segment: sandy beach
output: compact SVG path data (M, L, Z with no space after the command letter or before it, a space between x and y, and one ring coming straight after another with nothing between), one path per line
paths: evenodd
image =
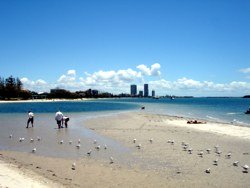
M221 124L213 122L208 122L205 124L187 124L187 119L179 117L172 117L164 115L150 114L143 112L130 112L109 116L105 116L86 120L79 125L86 128L96 134L106 139L97 139L97 143L93 143L93 137L81 137L81 147L78 152L84 151L78 155L63 157L56 155L52 157L37 153L1 150L0 158L4 165L9 164L17 166L25 176L34 177L25 171L33 172L35 176L45 178L42 182L49 182L56 183L58 187L173 187L250 187L249 177L250 173L244 173L242 166L246 165L250 166L250 129L246 127L241 127L230 124ZM49 142L56 142L51 137L43 138L42 142L47 147L52 147L59 152L58 148L65 149L66 153L74 150L66 149L66 142L63 148L59 143L50 146ZM66 132L62 131L57 133L60 139L68 139ZM114 147L110 147L106 141L109 139L118 144ZM0 181L0 186L4 187L8 186L6 182ZM13 145L21 144L16 141L9 141ZM50 183L46 183L46 187L54 187ZM233 165L234 161L239 161L237 166ZM75 163L75 169L72 169L72 163ZM217 153L215 153L215 146L218 146ZM90 148L92 151L90 155L87 154ZM14 177L11 171L8 176ZM103 149L105 144L107 144L107 148ZM192 148L192 153L187 151ZM210 173L205 172L210 168ZM78 138L74 138L75 143ZM125 148L120 151L119 148ZM96 148L100 145L100 149Z

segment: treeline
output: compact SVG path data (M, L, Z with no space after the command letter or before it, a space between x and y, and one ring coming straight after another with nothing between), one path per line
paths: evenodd
M31 93L22 89L23 85L21 81L18 77L16 78L12 77L14 76L9 76L9 77L5 79L5 78L0 76L0 99L14 99L16 98L27 99L31 97Z

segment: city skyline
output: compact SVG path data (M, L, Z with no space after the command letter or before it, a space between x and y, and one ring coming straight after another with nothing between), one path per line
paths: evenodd
M240 96L249 95L250 91L250 37L249 33L250 27L250 1L229 1L225 0L211 1L183 0L179 1L161 0L157 1L135 2L130 0L121 2L111 0L106 2L94 1L77 1L71 2L66 0L58 1L53 0L35 1L4 1L0 1L0 66L0 76L6 78L12 75L20 78L26 89L38 92L47 92L52 88L58 87L72 91L92 89L111 92L115 94L122 93L129 93L131 83L138 85L138 91L143 90L142 84L148 83L153 90L157 91L157 95L224 96Z

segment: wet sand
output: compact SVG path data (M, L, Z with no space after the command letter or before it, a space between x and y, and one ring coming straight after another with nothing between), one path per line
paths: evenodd
M149 114L142 112L134 112L90 119L86 120L82 123L78 122L71 122L72 124L76 123L81 127L72 127L72 132L76 131L79 135L75 133L70 135L63 130L56 130L49 136L44 136L40 143L45 148L50 148L49 152L53 153L53 155L45 155L46 151L33 153L31 151L32 147L28 147L29 142L20 143L14 138L10 139L8 137L0 139L4 139L13 144L8 146L8 150L15 146L26 145L21 152L1 150L1 159L9 164L15 164L19 165L20 169L28 169L54 182L66 187L250 187L249 177L250 173L244 173L241 166L250 164L250 129L246 127L239 127L228 124L221 124L208 122L205 124L188 124L186 119L161 115ZM188 144L188 148L193 148L192 155L185 151L182 143ZM77 139L81 137L81 148L76 150ZM219 145L220 155L215 153L214 146ZM69 138L73 140L72 147L67 141ZM76 168L72 171L72 163L76 162ZM233 161L240 161L238 166L233 165ZM91 155L87 156L88 149L92 149ZM218 165L213 164L215 159L218 159ZM65 142L62 144L58 143L62 138ZM94 148L99 144L101 148L98 150ZM210 167L210 174L204 171ZM92 143L94 139L98 140L96 144ZM209 155L206 149L212 149ZM110 157L113 157L113 163L110 163ZM103 149L105 144L107 144L107 149ZM58 135L57 140L52 136ZM173 144L167 142L175 140ZM141 144L140 150L136 146ZM230 158L226 155L231 152ZM75 153L71 155L65 153ZM203 152L202 156L198 155ZM136 142L132 141L136 138ZM54 154L51 150L55 150Z

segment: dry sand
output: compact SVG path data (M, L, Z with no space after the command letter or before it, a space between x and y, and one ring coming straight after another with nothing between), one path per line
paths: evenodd
M70 159L54 158L35 155L31 153L25 153L10 151L1 151L1 159L9 164L14 164L25 173L25 170L31 170L36 174L65 187L250 187L249 177L250 173L243 173L241 165L250 165L250 129L246 127L239 127L228 124L209 123L205 124L187 124L185 119L176 117L135 112L92 119L85 121L85 126L104 136L110 137L131 150L131 156L127 160L127 165L114 158L114 163L110 164L109 160L103 159L95 159L91 157L84 156L78 159ZM188 143L189 147L193 149L192 155L182 149L182 142ZM219 149L223 152L219 155L214 152L214 146L219 145ZM233 161L239 161L239 166L233 166ZM76 162L76 169L72 170L72 163ZM218 158L218 164L217 166L212 162ZM204 154L202 158L198 155L202 150ZM211 169L211 174L204 171L209 168ZM210 155L205 150L209 148L211 149ZM174 140L174 144L168 143L168 140ZM229 152L233 155L229 158L226 156ZM135 146L141 144L140 150ZM134 138L136 138L136 143L132 143ZM152 143L148 140L153 139Z

